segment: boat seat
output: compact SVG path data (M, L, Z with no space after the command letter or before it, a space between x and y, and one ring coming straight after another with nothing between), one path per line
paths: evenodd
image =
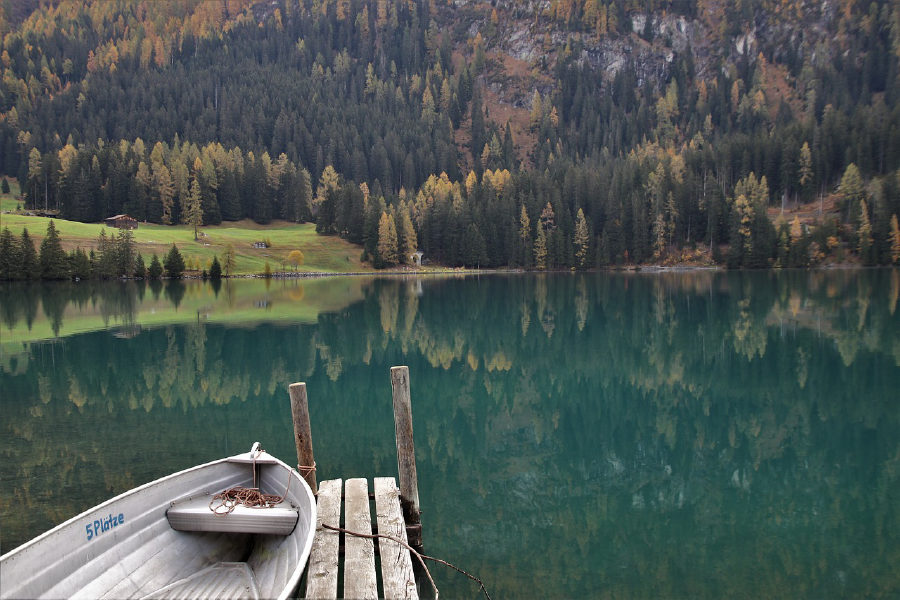
M255 575L245 562L220 562L142 597L146 599L227 599L237 598L259 600L260 594Z
M292 533L299 519L299 511L286 501L272 507L260 508L249 508L238 504L231 513L216 515L210 508L211 495L206 494L173 503L166 513L167 520L172 528L179 531L201 531L287 535Z

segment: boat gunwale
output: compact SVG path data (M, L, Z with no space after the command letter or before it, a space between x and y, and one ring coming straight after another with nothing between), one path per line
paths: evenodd
M60 531L72 526L78 521L114 503L152 488L177 477L224 463L239 463L245 461L231 461L235 458L246 457L248 453L242 453L233 456L221 458L184 469L153 480L117 495L87 509L23 544L0 556L0 563L15 557L18 553L24 552ZM296 589L307 563L316 529L317 502L309 486L302 475L295 469L276 457L263 451L261 455L266 457L259 464L278 465L287 470L298 479L311 507L309 533L301 549L298 562L278 597L279 600L287 599ZM302 492L298 492L298 496L303 496Z

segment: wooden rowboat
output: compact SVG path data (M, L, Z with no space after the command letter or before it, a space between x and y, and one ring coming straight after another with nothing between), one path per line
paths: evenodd
M248 453L214 461L164 477L120 495L85 512L0 557L0 598L287 598L296 590L307 561L314 536L317 512L315 498L301 475L294 469L259 449L258 442ZM247 507L216 495L237 486L259 490L269 507Z

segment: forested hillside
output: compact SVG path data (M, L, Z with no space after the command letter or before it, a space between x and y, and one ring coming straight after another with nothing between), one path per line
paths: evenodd
M900 119L897 78L900 61L900 2L870 2L586 0L466 2L418 0L186 0L159 2L61 0L13 15L10 2L1 3L0 170L19 179L29 207L58 208L62 217L92 222L121 211L152 222L179 223L201 215L204 224L237 219L316 221L318 230L360 243L377 267L403 262L416 247L441 264L546 268L714 261L737 267L800 266L848 258L875 265L900 261Z

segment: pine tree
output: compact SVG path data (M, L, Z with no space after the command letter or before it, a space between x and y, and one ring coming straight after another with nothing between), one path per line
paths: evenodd
M117 262L116 275L120 276L131 277L134 275L136 254L132 229L121 229L116 240L116 256Z
M88 279L92 276L90 260L87 254L81 247L72 251L69 257L71 268L71 274L73 279L80 280Z
M168 168L165 165L161 164L154 168L153 179L156 190L161 212L160 218L162 223L168 225L173 223L172 215L174 206L175 187Z
M404 259L404 263L408 261L413 254L417 251L418 243L416 233L408 209L402 210L402 234L399 241Z
M809 258L808 249L802 225L798 217L795 216L790 227L790 242L789 267L800 267L807 266Z
M776 268L784 268L790 266L790 245L788 233L786 228L786 224L782 224L785 226L780 228L777 258L775 265Z
M486 245L483 237L474 223L470 223L467 228L465 233L463 242L464 250L464 260L465 266L480 268L483 264L487 262Z
M527 268L530 266L531 248L532 244L531 239L531 232L530 221L524 204L522 204L519 219L519 239L521 243L521 265Z
M598 242L597 260L596 263L598 267L608 267L611 263L611 253L607 234L605 228L604 231L601 235Z
M2 183L0 183L0 193L5 194L10 194L10 188L9 183L6 177L4 177L3 176Z
M29 154L28 161L27 199L26 204L32 208L38 208L38 198L40 194L41 184L40 184L42 164L41 152L36 148L32 148Z
M534 243L534 259L536 268L543 270L547 268L547 232L543 227L539 227L537 237Z
M27 280L36 280L40 278L41 272L37 252L33 243L27 230L23 228L19 255L20 261L19 278Z
M231 276L234 272L236 268L236 255L234 246L230 243L228 243L223 254L223 263L222 265L226 276Z
M872 234L872 230L865 200L860 200L860 214L859 218L860 224L858 230L859 240L858 249L860 260L867 266L873 264L872 255L872 245L873 241Z
M539 91L535 88L532 100L532 105L530 115L530 126L532 131L538 130L541 124L543 112L542 99Z
M369 200L365 206L365 217L363 229L363 254L375 263L376 259L380 260L377 249L380 215L385 209L384 199L380 198L377 200Z
M158 256L155 252L151 259L150 265L147 271L147 277L152 280L156 280L161 278L163 272L163 268Z
M20 279L20 247L8 227L5 227L0 235L0 281L10 281Z
M654 257L658 258L662 256L665 251L666 245L666 221L663 212L658 212L653 224L654 248Z
M578 267L583 268L588 255L589 243L590 239L586 219L582 208L579 208L576 218L576 223L574 237L574 243L576 250L576 258Z
M812 157L810 148L808 142L804 142L804 143L800 150L799 169L799 183L805 197L807 190L811 187L813 178Z
M50 220L48 225L47 234L41 243L40 254L40 270L42 278L48 280L64 280L70 278L70 268L69 261L62 247L60 239L53 220Z
M852 214L857 210L860 201L864 199L866 193L864 184L858 168L854 163L850 163L847 167L841 180L838 190L844 199L844 208L848 214Z
M386 212L382 214L379 222L377 250L383 266L391 266L397 263L397 232L392 218Z
M173 244L164 261L164 265L167 277L175 279L182 279L185 268L185 263L183 258L176 245Z
M896 214L891 216L890 227L890 249L892 262L896 265L900 264L900 226L898 226L898 218Z
M222 274L222 268L217 256L214 256L211 264L209 270L209 277L213 280L217 280L221 278Z
M142 279L146 277L146 269L145 262L142 255L138 253L135 260L134 277Z
M117 267L118 263L117 252L117 246L114 239L109 239L106 235L106 228L102 228L98 240L98 246L97 250L99 255L94 265L96 277L103 279L114 277L117 275Z
M195 240L199 240L199 229L202 225L203 221L202 202L202 197L199 180L199 173L192 180L190 188L190 192L187 203L187 208L184 222L193 228Z

